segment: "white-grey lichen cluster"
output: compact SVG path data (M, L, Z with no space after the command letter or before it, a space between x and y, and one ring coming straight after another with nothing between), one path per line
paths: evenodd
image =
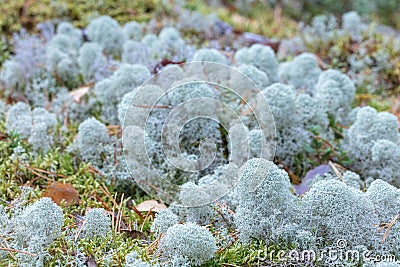
M108 54L112 55L119 54L121 51L122 45L124 41L124 36L123 31L117 21L108 16L101 16L90 21L90 22L86 30L89 39L94 42L98 43L104 50Z
M302 198L295 196L290 190L291 186L287 173L279 168L271 162L261 159L251 159L243 168L240 173L242 178L238 187L240 201L235 213L235 223L239 233L239 239L243 242L250 242L261 238L276 243L295 244L296 248L319 249L337 248L337 242L344 239L347 249L359 249L364 251L368 248L376 253L380 252L391 253L397 256L396 248L399 244L398 227L395 227L385 243L381 243L382 235L377 232L376 225L392 221L398 213L396 206L399 205L400 193L398 189L384 181L379 179L374 181L365 193L357 183L361 182L360 177L355 173L347 172L340 178L332 174L318 179L305 194Z
M6 227L6 236L11 239L11 247L15 249L32 253L34 255L28 255L22 253L18 254L18 260L21 265L27 264L28 265L43 266L44 259L46 258L46 248L53 243L53 241L61 235L61 228L64 223L64 219L62 211L50 198L42 198L34 203L29 205L22 209L16 211L14 215L9 219L9 223Z
M374 212L377 216L380 223L391 223L398 214L398 207L400 203L400 190L393 186L382 180L378 179L371 183L365 194L366 196L372 203ZM394 255L398 256L398 248L400 245L400 238L398 234L400 230L399 226L395 224L392 229L393 233L388 236L382 249L392 251L395 253Z
M369 183L376 179L381 179L397 186L400 186L399 173L400 168L398 160L400 155L398 124L397 118L393 115L386 112L378 112L374 109L370 107L364 107L357 110L355 121L345 133L345 137L342 146L344 150L349 152L349 156L352 161L350 165L351 169L360 173L363 178Z
M295 164L295 160L298 155L304 152L303 147L310 142L310 134L304 126L301 120L300 121L297 114L298 110L301 116L302 109L298 109L296 106L296 93L294 89L284 84L276 83L262 90L261 93L268 102L270 108L273 115L276 131L276 147L275 156L287 166L293 168ZM322 131L326 131L328 129L322 129ZM311 110L312 106L309 107Z
M151 227L151 231L155 233L157 235L164 233L166 233L169 228L170 227L178 223L179 219L177 215L173 213L170 209L165 209L158 212Z
M249 48L241 48L236 52L235 57L236 63L240 65L243 64L251 65L256 67L267 75L269 81L274 82L278 82L278 63L275 57L274 51L268 46L264 46L259 44L255 44Z
M161 60L167 58L174 62L181 62L190 60L193 56L194 48L186 43L181 36L179 31L173 27L164 27L158 35L151 33L147 33L141 38L136 37L126 41L123 45L122 62L133 64L141 64L146 66L151 69L154 69Z
M239 173L240 178L236 193L240 201L235 214L235 224L240 234L239 236L241 241L248 241L252 239L264 239L269 237L276 229L293 220L296 208L295 197L290 191L290 181L287 173L280 169L271 162L264 159L250 159L242 168Z
M103 119L109 123L118 124L118 110L117 108L118 104L122 99L125 94L133 91L143 83L146 79L150 77L150 73L146 67L142 65L133 65L125 63L121 65L113 74L110 78L104 79L97 83L94 88L94 92L98 100L101 104L102 112Z
M330 123L329 119L329 115L326 111L326 109L322 102L318 99L308 94L298 94L296 98L296 105L298 117L299 121L303 128L313 133L317 132L320 136L329 140L333 140L331 128L330 130L329 128Z
M376 229L376 225L392 221L398 213L397 208L400 202L400 190L380 179L373 182L365 193L362 189L362 181L358 175L349 171L345 172L341 178L333 174L318 178L311 186L310 190L301 198L291 193L291 186L288 174L273 163L264 159L252 159L243 166L239 173L241 178L236 192L239 199L234 216L234 224L239 234L239 241L246 243L262 239L275 244L286 246L290 244L298 249L337 249L338 242L343 241L347 249L356 249L361 253L368 249L377 253L389 253L397 256L397 248L400 244L400 240L397 236L398 227L394 226L392 233L388 235L385 243L381 243L382 235ZM157 223L158 230L161 224L165 228L160 242L164 239L164 243L159 247L162 258L171 262L183 259L192 259L198 256L181 251L181 244L187 244L178 240L176 232L171 230L188 224L176 224L177 218L170 208L161 213ZM165 242L174 233L174 242ZM349 264L356 264L350 258ZM324 262L329 265L333 262ZM340 261L335 263L344 263Z
M241 66L237 67L237 71L238 71L245 75L261 90L266 87L270 85L271 83L266 73L260 70L256 67L252 65L239 65ZM230 83L238 87L244 86L239 83L243 83L243 78L237 75L233 75L231 78Z
M33 203L26 205L25 193L27 194L26 190L32 191L32 187L22 190L20 203L15 202L12 206L6 207L0 206L0 233L2 237L0 245L16 252L15 257L19 266L46 266L51 256L48 250L58 238L65 238L63 242L70 242L67 240L75 240L72 245L76 254L70 262L79 266L85 262L86 258L82 253L82 249L81 244L76 243L77 238L81 239L86 238L90 240L97 238L104 238L111 233L111 219L103 208L96 208L90 209L82 219L82 221L76 229L66 230L62 228L64 224L64 216L62 210L51 198L45 197L41 198Z
M299 90L304 90L311 93L313 92L319 76L322 72L319 66L316 58L313 54L309 53L304 53L295 57L293 61L287 62L280 64L278 73L281 80L294 87Z
M309 229L315 229L315 233L317 237L321 238L320 242L326 246L333 246L337 240L346 240L349 247L353 247L363 245L367 247L375 245L379 240L372 222L378 222L377 215L373 212L371 203L365 195L359 189L355 190L339 180L322 180L313 185L302 201L305 208L304 212L306 224Z
M222 64L227 64L227 59L222 53L215 49L210 49L204 48L196 51L194 55L192 60L195 61L207 61L214 62Z
M93 42L87 42L82 45L79 50L79 55L77 60L80 71L82 74L85 81L89 82L99 77L108 77L108 72L107 74L105 68L107 65L107 58L103 54L103 50L101 46L97 43Z
M8 110L6 118L6 128L9 134L13 132L19 134L24 138L28 138L31 131L32 125L32 120L31 109L29 105L22 102L20 102L14 105Z
M84 217L84 220L82 228L82 232L85 238L87 238L91 239L96 237L100 238L104 238L105 237L110 233L111 229L111 219L104 209L100 208L93 208L88 211Z
M160 239L158 248L161 253L163 259L168 262L172 262L180 257L183 261L188 263L192 266L198 266L213 258L217 248L214 238L209 230L193 223L186 223L184 224L176 224L168 229L165 235Z
M27 139L32 146L33 152L38 153L42 152L46 153L51 147L54 142L53 134L55 133L57 122L56 116L43 108L35 108L32 112L29 105L23 102L19 102L9 108L6 118L6 128L8 133L14 133L19 135L23 139Z
M94 118L89 118L80 124L78 130L78 134L75 139L73 144L69 148L70 152L75 152L82 161L89 162L93 164L101 164L103 157L107 155L108 152L107 147L110 143L111 140L105 125Z
M355 95L355 86L349 77L336 70L331 69L326 71L322 72L318 79L318 83L316 85L315 93L315 97L322 103L326 110L329 115L333 116L336 121L342 122L346 122L346 118L351 109L351 105L354 99Z
M291 170L300 171L308 170L311 164L299 158L309 153L307 150L315 139L321 137L330 142L335 138L330 123L350 124L352 120L348 119L355 94L355 86L347 76L336 70L329 69L322 72L315 57L308 53L298 56L291 62L285 63L279 67L274 51L267 46L254 45L248 48L239 49L236 53L233 65L238 63L237 70L221 73L215 69L218 64L193 65L203 67L204 73L199 72L197 67L175 67L167 68L156 77L156 84L148 84L125 93L118 107L118 119L121 124L137 126L138 134L133 136L139 137L145 121L146 138L127 140L125 145L133 151L135 146L142 147L138 142L144 140L146 151L151 163L168 176L181 184L192 181L195 189L203 178L212 175L212 169L233 158L225 152L231 153L235 150L249 151L241 154L240 167L249 158L256 157L276 146L275 159ZM226 102L226 106L238 113L247 112L242 103L260 105L265 99L274 118L267 122L276 128L276 136L272 136L271 132L263 133L258 126L254 117L239 116L239 120L228 113L223 105L205 103L185 106L181 104L197 98L208 98ZM199 149L199 143L207 138L214 141L217 152L212 167L196 175L181 172L200 158L199 152L204 155ZM194 53L193 60L230 64L226 56L215 49L199 49ZM217 120L198 118L183 125L177 125L169 122L177 118L172 111L179 106L183 112L181 117L191 114L197 115L208 109ZM241 95L242 99L228 90L199 82L202 78L225 82ZM102 81L96 85L95 90L104 103L112 98L101 95L111 84L114 75L110 78ZM171 150L174 166L165 157L165 149L173 146L176 141L173 137L166 135L170 132L179 133L179 151ZM142 172L151 175L155 174L147 167L148 162L141 160L135 164L135 173L139 174L138 168L142 168ZM167 35L174 39L179 39L179 35L169 28L162 32L161 36ZM184 160L181 165L176 165L176 160L183 156ZM237 73L245 74L249 79L241 79ZM177 81L171 82L172 73L177 75ZM191 187L188 183L184 189L189 192ZM220 141L229 136L226 144ZM258 147L266 141L265 148ZM302 73L297 72L301 65ZM148 98L144 100L143 91ZM209 151L216 149L211 145ZM196 70L199 77L193 75ZM147 110L153 106L151 113ZM245 134L239 138L239 133ZM244 128L237 125L243 124ZM162 130L170 130L163 133Z
M151 74L155 65L163 59L174 61L209 61L224 64L231 64L227 57L217 49L203 48L194 51L188 46L177 29L170 26L162 28L158 35L154 34L137 22L130 22L121 27L116 21L106 15L91 21L84 33L68 23L61 23L57 29L57 33L51 38L46 47L46 69L41 72L51 71L50 76L57 73L52 81L65 80L71 83L96 82L93 89L89 88L88 93L77 102L65 89L52 86L55 97L51 100L51 110L60 115L59 119L81 122L92 112L101 111L101 120L109 124L123 124L127 108L137 89ZM256 44L246 48L240 48L235 54L233 64L255 84L258 89L264 92L272 83L281 81L299 90L289 93L295 97L295 102L290 102L293 108L281 112L297 113L289 118L297 116L302 123L297 122L293 125L283 117L276 119L276 124L282 126L278 132L278 150L277 155L289 167L293 167L294 159L309 142L309 131L314 128L309 124L315 124L320 128L318 133L329 139L330 133L326 114L336 116L338 121L346 115L353 97L351 92L352 88L340 74L329 70L322 73L314 56L304 53L290 62L279 65L273 50L267 46ZM221 138L219 124L199 119L197 123L189 123L184 129L182 136L184 154L189 158L196 154L197 146L191 146L206 136L217 141L217 147ZM209 76L225 79L240 92L250 84L229 73L220 73L216 70L205 67ZM254 124L254 120L245 121L251 135L252 153L257 154L255 149L262 139ZM280 103L275 95L267 99L273 108ZM154 125L162 125L164 120L151 117L148 121ZM167 77L164 85L172 86L171 77ZM35 103L44 102L45 98L36 98ZM172 99L180 95L171 93L167 96ZM230 122L231 117L227 116L219 119ZM86 34L90 42L84 42L83 34ZM233 106L239 101L235 100L227 105ZM224 163L224 158L216 157L219 162ZM183 73L174 73L179 77L183 79ZM69 88L74 88L74 84L64 84ZM160 114L169 114L164 111L153 111ZM303 73L296 71L301 64ZM149 94L158 89L149 88ZM187 100L182 95L178 101ZM321 103L328 103L326 107L321 107ZM158 155L159 150L155 149L154 155ZM38 91L47 91L34 89L32 94ZM200 98L209 95L199 94ZM276 107L274 113L280 112ZM118 62L119 56L123 63ZM257 93L257 89L250 92ZM78 74L71 72L77 70ZM332 87L336 90L333 94ZM163 165L162 161L158 164Z
M71 37L67 35L63 34L57 34L51 39L47 45L46 50L46 67L49 73L55 73L59 78L67 87L72 88L78 85L78 68L76 58L78 54L78 48Z

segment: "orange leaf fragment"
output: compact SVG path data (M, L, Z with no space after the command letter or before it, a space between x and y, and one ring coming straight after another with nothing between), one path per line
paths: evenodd
M65 184L61 182L57 181L51 183L48 187L46 191L43 195L45 197L50 197L58 206L64 200L66 205L69 206L71 205L79 202L79 195L77 191L73 186L72 184L68 183Z

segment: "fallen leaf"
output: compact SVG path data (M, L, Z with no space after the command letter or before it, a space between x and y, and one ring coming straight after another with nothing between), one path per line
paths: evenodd
M58 206L64 200L66 205L68 206L79 202L79 195L75 188L74 188L72 184L68 183L65 184L61 182L57 181L56 181L52 183L51 183L44 194L42 195L45 197L50 197Z
M164 209L167 209L167 206L163 203L159 202L156 200L148 200L146 201L145 201L136 206L136 209L141 212L147 212L151 211L153 212L157 212Z
M122 232L126 233L127 236L134 239L147 240L149 239L147 237L143 232L135 230L122 229Z
M84 86L70 92L71 97L72 97L75 102L80 103L81 98L88 93L88 92L90 88L89 86Z

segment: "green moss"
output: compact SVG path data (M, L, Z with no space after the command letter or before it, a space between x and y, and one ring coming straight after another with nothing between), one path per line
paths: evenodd
M143 0L135 1L124 0L120 1L105 0L101 1L87 1L79 0L69 1L65 0L57 1L46 0L40 1L31 1L18 0L14 1L5 1L0 6L0 32L8 34L18 31L23 27L29 30L33 30L38 23L49 20L58 20L62 19L71 21L77 26L82 27L86 26L89 20L95 16L107 14L116 19L119 23L123 23L134 20L142 21L146 21L150 19L157 6L155 0L147 1Z

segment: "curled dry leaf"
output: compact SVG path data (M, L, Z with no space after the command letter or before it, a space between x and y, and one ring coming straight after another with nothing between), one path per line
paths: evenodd
M164 209L167 209L167 206L163 203L159 202L156 200L148 200L146 201L145 201L136 206L136 209L141 212L147 212L151 211L153 212L157 212Z
M58 206L64 200L66 205L68 206L79 202L79 195L77 191L73 186L72 184L68 183L65 184L61 182L57 181L51 183L48 187L46 191L43 195L43 197L50 197Z
M89 86L84 86L70 92L70 94L75 102L80 103L81 98L88 93L88 92L90 88Z
M148 241L149 240L145 234L143 232L136 230L122 229L122 233L123 232L129 237L133 239L137 239L144 240Z

